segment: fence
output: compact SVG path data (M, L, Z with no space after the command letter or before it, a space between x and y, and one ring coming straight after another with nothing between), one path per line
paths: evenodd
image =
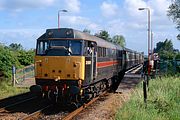
M180 73L180 59L178 60L161 60L159 63L159 73L162 74L173 74Z
M29 80L34 78L34 64L27 66L21 69L17 69L17 71L15 67L12 67L12 71L13 81L13 86L20 85L24 82L24 81Z

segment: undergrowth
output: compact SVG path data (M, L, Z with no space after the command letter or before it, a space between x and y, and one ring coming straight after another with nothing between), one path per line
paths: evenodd
M122 108L120 108L116 114L115 119L118 120L180 120L180 77L178 76L167 76L165 77L149 80L149 88L148 95L147 104L144 103L143 98L143 94L142 83L138 85L135 91L131 97L130 101L126 103L125 104Z
M0 84L0 99L6 98L12 96L23 93L27 92L30 90L27 88L21 88L13 87L10 82L6 81L1 81Z

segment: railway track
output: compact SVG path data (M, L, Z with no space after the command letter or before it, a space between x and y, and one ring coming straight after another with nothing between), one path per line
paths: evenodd
M10 120L8 119L15 120L25 118L27 117L25 116L30 116L32 113L32 115L35 114L35 111L42 110L43 110L45 106L46 108L49 103L47 100L39 99L39 97L34 97L36 96L29 98L16 102L12 104L7 105L1 108L0 109L0 120Z
M138 65L132 68L125 72L126 73L135 73L139 71L141 70L139 69L141 69L143 65L141 64Z
M47 109L48 109L53 106L53 104L49 104L51 105L48 105L41 109L28 115L23 117L24 118L18 119L21 120L27 120L38 119L38 118L42 113L44 111Z
M66 120L70 120L77 115L82 111L92 104L96 101L102 96L107 93L106 91L104 92L100 95L95 98L94 98L90 101L87 103L86 103L77 109L72 112L68 113L65 113L68 115L62 115L61 118L57 118L59 119ZM50 107L56 107L52 104L50 104L46 106L41 109L34 112L28 115L26 115L20 119L18 120L33 120L38 119L40 118L41 120L41 115L42 117L45 111L49 111L47 110L52 108ZM43 120L43 117L42 118Z
M22 101L22 100L35 96L31 93L29 92L25 92L27 93L24 93L17 95L6 98L0 100L0 108L4 107L10 104L15 103L18 101Z
M7 110L8 108L13 107L17 105L19 105L32 100L35 99L37 99L37 97L35 96L33 97L19 101L12 104L10 104L4 107L0 108L0 113L4 112L8 113L6 112L11 112Z

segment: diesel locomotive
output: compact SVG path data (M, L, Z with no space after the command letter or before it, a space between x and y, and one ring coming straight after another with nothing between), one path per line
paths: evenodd
M115 91L124 75L126 70L136 65L143 63L143 54L131 50L112 43L84 32L69 28L62 28L58 29L47 29L46 32L37 39L36 51L35 60L35 77L36 85L40 87L40 91L42 92L44 96L54 101L59 102L70 104L76 104L82 101L86 101L96 96L107 88L111 88L114 92Z

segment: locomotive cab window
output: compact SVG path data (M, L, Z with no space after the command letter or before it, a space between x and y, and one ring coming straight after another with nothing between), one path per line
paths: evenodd
M84 41L84 55L87 56L91 56L92 55L92 51L94 51L94 55L96 55L96 50L97 52L96 48L97 50L97 46L95 42L88 41Z
M74 55L81 55L82 42L80 41L75 41L77 40L73 41L69 41L69 49L71 50L71 54Z
M46 42L42 41L38 42L37 47L37 54L39 55L54 56L77 56L82 55L82 40L49 40L49 42L45 41Z
M38 41L37 46L37 53L38 55L42 55L46 53L45 52L48 48L48 41Z

